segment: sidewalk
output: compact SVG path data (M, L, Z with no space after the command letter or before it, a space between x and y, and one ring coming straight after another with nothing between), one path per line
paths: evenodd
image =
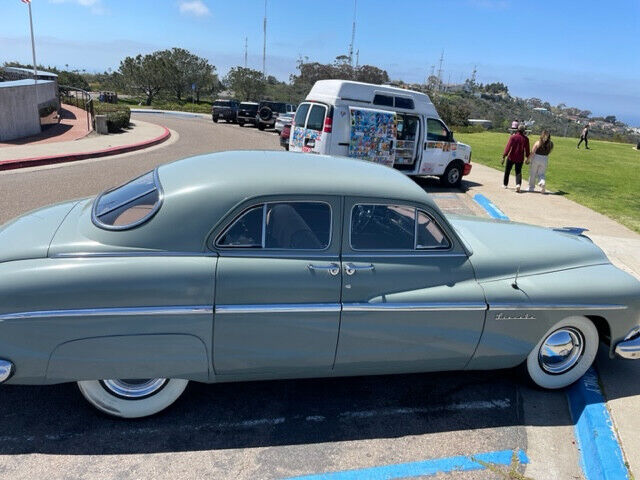
M78 160L119 154L153 146L164 141L170 137L170 133L168 129L162 126L138 120L131 123L131 128L118 133L106 135L100 135L93 133L81 139L55 142L48 141L37 141L33 143L11 146L0 146L0 170L4 170Z
M477 184L470 187L467 193L471 198L477 193L483 193L512 220L533 224L558 227L569 226L588 228L587 234L607 255L615 265L640 279L640 235L602 215L559 195L534 193L516 193L513 185L508 189L503 189L501 172L483 165L475 164L468 180ZM607 351L601 351L597 358L596 365L615 427L630 470L637 479L640 475L640 397L637 382L640 377L640 361L609 360Z

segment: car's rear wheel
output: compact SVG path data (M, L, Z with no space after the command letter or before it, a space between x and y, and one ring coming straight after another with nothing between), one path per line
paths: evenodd
M262 131L265 130L266 126L266 125L262 123L258 123L258 126L257 124L258 129Z
M218 118L217 116L213 116L212 119L214 123L218 123Z
M588 319L581 316L573 316L565 319L552 327L544 336L528 356L526 363L526 369L529 376L536 385L548 389L559 389L570 385L582 377L593 363L597 353L599 344L599 336L596 326Z
M153 378L155 379L117 379L82 381L77 382L80 390L83 395L94 407L103 412L110 415L123 418L137 418L152 415L161 411L171 405L183 392L189 380L177 379Z
M459 187L461 184L463 174L462 167L458 162L451 162L447 167L444 173L440 178L442 185L448 187Z
M240 127L243 127L245 124L245 122L240 120L237 121L239 122L237 122Z

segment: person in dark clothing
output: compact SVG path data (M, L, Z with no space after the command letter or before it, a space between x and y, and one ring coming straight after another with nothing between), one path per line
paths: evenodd
M516 191L520 192L522 180L522 167L524 160L530 156L530 145L528 137L525 134L525 126L523 123L519 125L517 133L510 136L507 144L504 150L502 158L502 165L507 158L503 183L505 188L507 188L511 171L514 166L516 175Z
M581 136L576 148L579 149L580 145L584 141L586 150L587 149L591 149L588 147L588 141L589 125L587 124L583 129L581 135Z

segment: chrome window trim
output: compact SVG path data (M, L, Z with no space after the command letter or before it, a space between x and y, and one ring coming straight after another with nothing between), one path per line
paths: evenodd
M413 255L408 255L408 252L435 251L449 251L453 250L453 244L446 232L436 220L435 218L423 209L410 205L401 205L394 203L353 203L349 217L349 230L348 234L349 242L349 248L354 252L407 252L406 256L415 256ZM352 228L353 210L360 205L367 205L393 207L414 208L414 249L404 249L400 248L394 249L357 249L352 246ZM419 210L429 216L442 232L448 242L448 247L427 247L417 248L417 217Z
M332 312L341 312L341 305L337 303L329 303L299 304L295 303L293 304L251 304L229 305L217 305L215 308L215 314L238 314L261 313L309 313Z
M263 252L324 252L330 249L333 239L333 222L334 218L332 205L328 202L323 200L279 200L275 201L268 201L256 203L246 208L224 227L214 242L214 247L226 252L230 250L238 250L250 252L254 252L258 251ZM321 249L302 249L266 247L266 218L268 205L279 203L314 203L327 205L329 209L329 236L327 246ZM219 244L220 240L231 227L247 212L253 208L260 206L261 204L263 208L262 233L261 246L228 246Z
M507 311L520 310L624 310L628 308L626 305L614 304L553 304L531 303L514 304L508 303L494 303L489 305L489 310L492 311L503 310Z
M439 253L443 251L441 250L432 251L430 250L425 251L421 250L414 251L408 250L398 251L398 253L393 253L387 250L374 251L372 250L373 253L349 253L343 254L343 260L347 258L404 258L427 257L445 257L449 258L456 257L461 257L468 258L467 254L454 252L450 253Z
M186 305L184 306L122 307L102 308L70 309L17 312L0 315L0 321L23 319L53 318L68 317L93 317L116 316L140 316L163 315L181 315L204 314L213 314L213 305Z
M414 311L418 312L423 311L486 311L488 306L484 303L446 302L424 303L396 303L390 302L388 303L347 303L343 304L343 311L347 312L370 311Z
M119 226L109 225L100 221L96 212L98 203L102 196L126 185L126 183L112 188L101 193L94 199L91 212L92 223L99 228L112 231L120 231L132 229L148 221L155 216L163 204L164 198L164 192L159 177L158 168L152 169L155 187L158 193L158 200L151 211L146 215L140 219L130 224ZM124 202L116 207L102 214L103 215L134 201L152 192L153 189L143 194L137 196L127 202ZM151 172L148 172L129 181L128 183L146 175Z
M108 252L66 252L53 254L48 258L78 258L131 257L217 257L216 252L195 252L161 251L112 251Z

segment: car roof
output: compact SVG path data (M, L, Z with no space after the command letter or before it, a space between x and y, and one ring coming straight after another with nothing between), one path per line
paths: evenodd
M409 178L396 170L367 161L344 157L276 151L228 151L191 157L158 167L158 172L165 194L196 188L207 197L213 195L219 198L223 194L236 202L249 197L284 194L299 195L309 194L326 195L343 195L403 199L419 202L432 202L425 191Z

